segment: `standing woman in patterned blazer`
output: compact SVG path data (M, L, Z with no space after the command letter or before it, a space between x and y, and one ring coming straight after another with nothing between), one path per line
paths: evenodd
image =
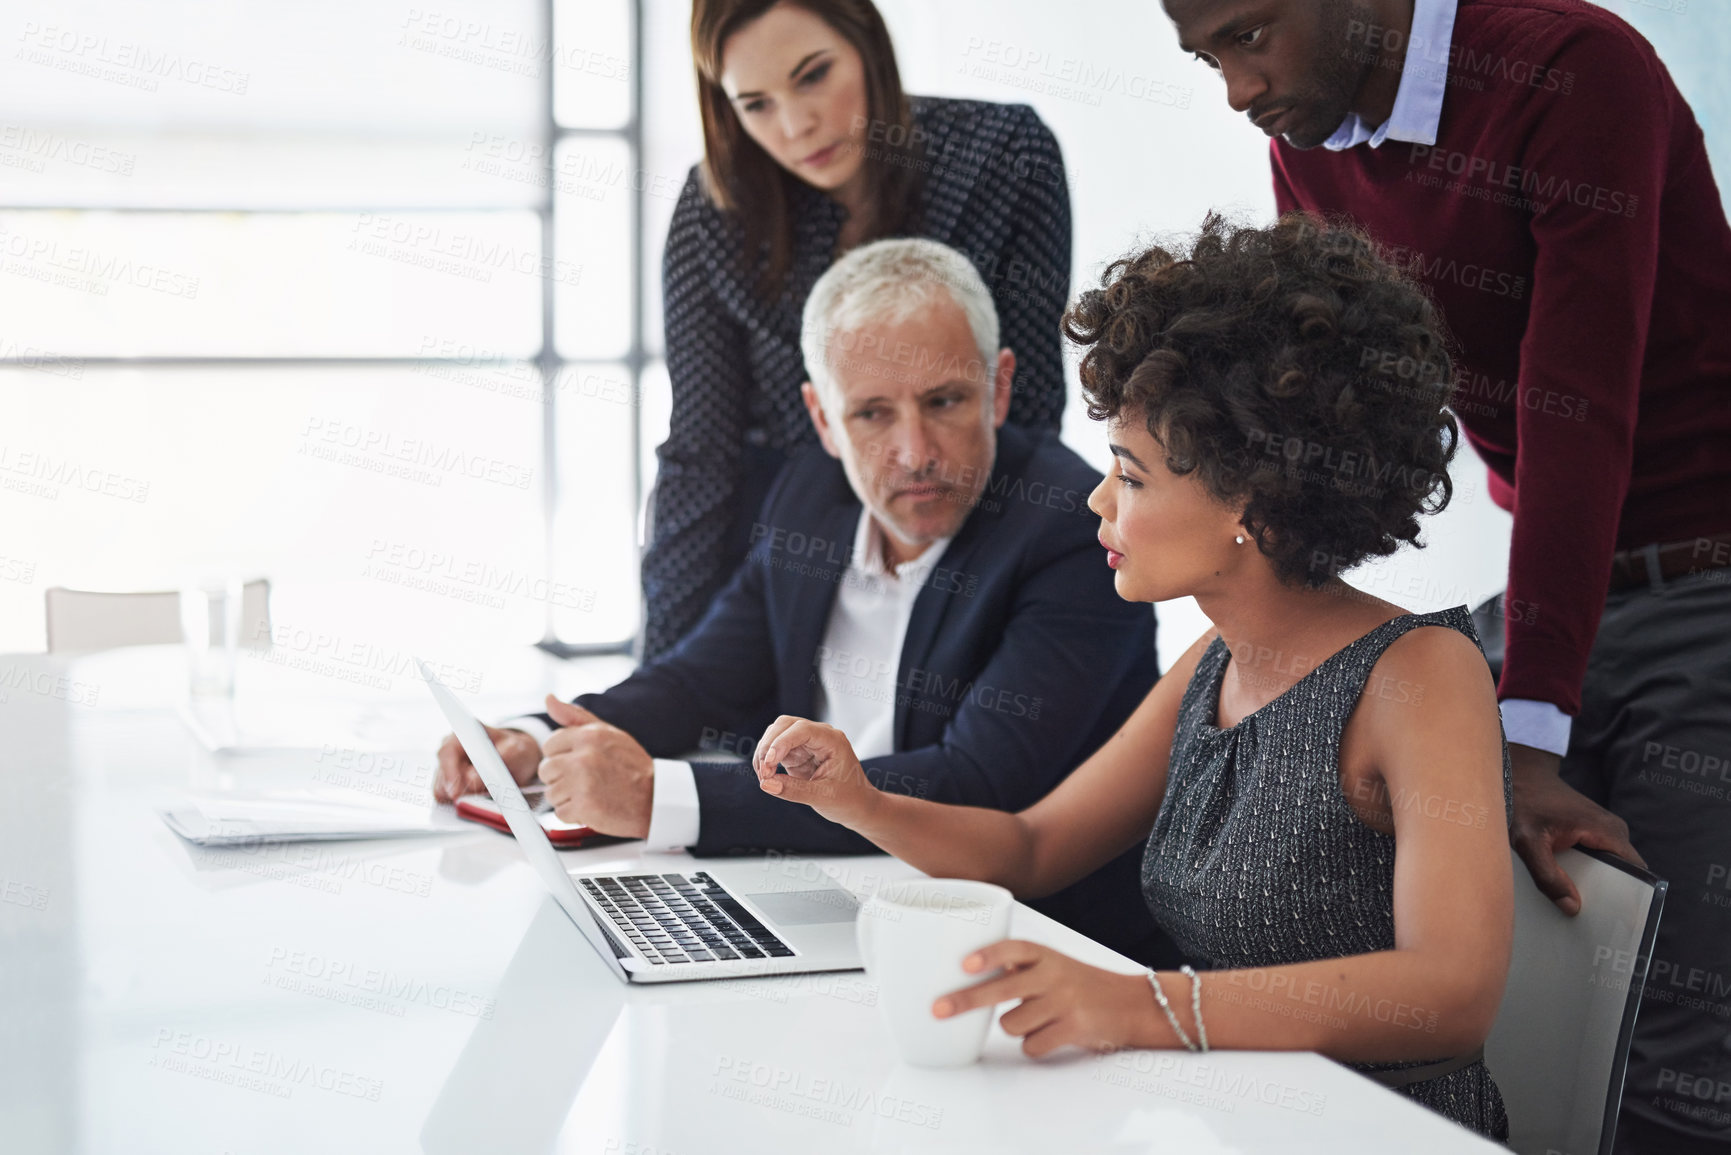
M1029 106L905 96L887 28L870 0L694 0L692 34L706 154L684 185L669 232L663 263L666 355L672 390L671 433L660 449L650 544L642 566L647 613L644 659L669 649L691 630L747 551L752 518L789 453L816 440L799 393L807 375L800 350L801 312L810 288L837 256L861 244L890 236L927 236L968 254L990 288L1018 368L1009 421L1025 427L1057 430L1065 403L1059 322L1070 290L1071 217L1061 155L1051 132Z

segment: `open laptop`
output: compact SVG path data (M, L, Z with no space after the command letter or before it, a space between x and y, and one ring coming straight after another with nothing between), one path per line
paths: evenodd
M546 833L479 722L422 662L417 661L420 672L530 863L563 910L619 978L633 984L861 969L855 935L858 900L838 886L819 885L761 860L721 863L701 871L612 875L567 872Z

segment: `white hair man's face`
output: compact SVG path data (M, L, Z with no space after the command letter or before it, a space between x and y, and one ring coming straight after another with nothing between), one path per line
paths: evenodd
M939 299L907 320L895 324L873 323L851 332L831 334L828 362L834 386L826 399L810 383L805 386L806 403L826 450L841 461L853 490L886 533L894 561L915 557L934 541L955 535L982 494L995 461L996 431L1006 418L1013 381L1014 355L1002 349L993 364L984 364L963 310L948 299Z

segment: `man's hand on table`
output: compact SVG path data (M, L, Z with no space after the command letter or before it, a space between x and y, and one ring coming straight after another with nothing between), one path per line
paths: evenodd
M1630 844L1627 823L1564 783L1559 776L1561 757L1549 752L1511 742L1514 819L1510 832L1512 845L1527 866L1540 890L1570 916L1580 912L1579 891L1556 861L1555 852L1578 845L1609 852L1645 868L1645 862Z
M653 801L654 767L650 754L625 731L602 721L587 711L549 695L546 700L548 712L559 726L543 746L539 774L556 815L563 821L585 824L601 833L630 838L643 838L648 835Z
M437 802L452 802L465 795L488 793L484 783L455 735L447 735L438 750L438 771L434 785L434 797ZM533 780L543 752L535 738L523 731L502 729L486 726L486 731L515 780L523 786Z

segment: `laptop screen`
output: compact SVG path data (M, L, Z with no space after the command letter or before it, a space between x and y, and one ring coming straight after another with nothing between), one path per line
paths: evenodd
M605 960L622 978L626 972L586 906L548 837L481 724L436 677L424 662L417 659L420 672L458 739L502 813L531 867L538 873L550 893Z

